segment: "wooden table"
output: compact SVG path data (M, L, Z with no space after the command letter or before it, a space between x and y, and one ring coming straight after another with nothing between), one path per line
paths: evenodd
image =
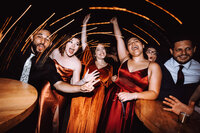
M190 118L186 123L182 124L178 122L178 116L175 114L174 113L163 110L163 106L164 106L161 101L142 100L137 100L136 105L135 112L138 117L144 124L148 129L154 133L200 133L200 114L199 114L196 112L193 113Z
M5 132L12 128L13 127L18 124L31 114L36 104L37 98L38 97L37 90L32 86L28 84L15 80L3 78L0 78L0 132Z

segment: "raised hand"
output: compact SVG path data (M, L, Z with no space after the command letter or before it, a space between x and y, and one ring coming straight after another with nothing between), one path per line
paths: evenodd
M84 19L83 22L82 30L81 37L82 50L84 51L87 45L88 45L87 42L87 35L86 31L87 27L86 29L87 25L86 27L88 20L89 22L90 16L90 14L87 14Z
M86 25L88 22L90 18L90 14L87 14L84 19L83 21L83 25Z
M94 90L94 84L95 84L101 80L99 79L94 79L96 80L91 80L83 85L82 85L80 89L81 91L81 92L85 93L90 92Z
M90 80L94 80L98 78L99 77L99 73L98 70L92 71L94 72L89 73L89 69L88 69L84 76L83 80L86 82L89 82Z
M118 18L114 17L109 21L112 23L117 23L117 19Z

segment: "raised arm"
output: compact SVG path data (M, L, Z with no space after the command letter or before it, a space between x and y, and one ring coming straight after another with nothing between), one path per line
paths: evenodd
M124 62L125 59L129 58L127 49L126 48L125 43L122 36L120 29L118 24L117 19L115 16L114 18L112 18L110 22L114 25L113 26L115 37L117 41L117 48L119 59L121 63Z
M89 22L90 16L90 14L86 15L83 21L82 31L81 36L82 50L84 51L87 45L88 45L87 42L87 31L86 33L87 25L86 27L88 20Z

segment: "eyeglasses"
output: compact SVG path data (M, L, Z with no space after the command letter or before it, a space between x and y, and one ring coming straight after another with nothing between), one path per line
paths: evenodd
M157 55L157 52L156 51L148 50L147 49L146 53L154 55Z

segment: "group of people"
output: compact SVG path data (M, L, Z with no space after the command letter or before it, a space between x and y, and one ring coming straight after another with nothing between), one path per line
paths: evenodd
M48 55L49 51L53 44L50 31L45 29L41 29L31 36L31 44L29 49L23 55L19 52L13 57L13 61L18 61L12 63L7 71L1 74L4 77L13 78L32 85L38 90L38 104L32 114L20 125L12 130L24 130L24 128L30 127L27 131L36 133L49 132L57 133L64 132L70 133L74 132L87 133L103 132L122 133L133 132L135 121L134 117L136 117L134 110L137 99L158 100L164 101L162 102L168 106L163 110L175 112L178 116L181 111L191 115L200 97L200 89L199 85L200 77L200 64L192 58L195 52L196 46L192 39L188 38L175 38L170 49L172 56L166 63L162 64L157 62L158 50L153 47L146 47L140 39L134 36L127 39L127 44L124 40L116 17L112 18L110 22L113 26L114 33L116 40L117 53L120 66L119 65L117 76L113 74L113 66L106 60L107 54L106 50L107 46L102 43L97 43L92 47L88 44L87 37L87 24L91 16L89 14L84 17L82 28L81 37L77 36L65 36L58 47L57 47ZM179 81L179 65L182 65L182 81ZM77 58L76 53L81 46L82 50L81 56Z

